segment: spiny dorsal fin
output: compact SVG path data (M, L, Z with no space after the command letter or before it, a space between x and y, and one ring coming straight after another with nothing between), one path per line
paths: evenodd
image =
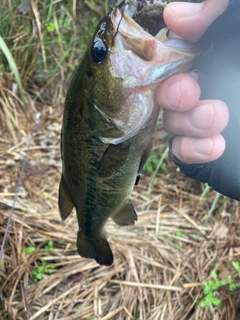
M70 198L69 193L66 186L63 175L62 174L59 189L59 199L58 201L60 214L62 220L65 220L71 212L74 207L74 206Z
M111 144L107 149L104 154L100 162L98 170L98 175L101 177L108 177L112 175L117 173L121 168L125 162L128 156L129 150L129 145L121 144L115 145Z
M123 206L117 213L110 217L114 220L114 222L120 226L122 226L133 225L137 219L137 214L133 205L130 199L128 199Z

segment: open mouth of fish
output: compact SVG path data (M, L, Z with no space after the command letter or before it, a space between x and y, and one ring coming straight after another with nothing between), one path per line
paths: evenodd
M124 141L138 133L147 122L156 104L155 97L155 87L162 81L172 75L180 71L184 72L188 70L199 51L196 47L181 39L171 39L168 37L169 29L163 28L154 36L145 31L131 16L131 8L130 1L124 0L110 12L110 17L115 33L113 37L113 43L110 54L113 77L124 79L123 85L126 87L127 97L115 114L110 116L111 119L122 133L120 137L111 138L101 137L102 142L117 144ZM109 118L108 114L101 111L105 118Z

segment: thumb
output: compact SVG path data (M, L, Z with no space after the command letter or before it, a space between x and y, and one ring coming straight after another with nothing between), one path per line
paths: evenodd
M213 21L227 9L230 0L207 0L201 3L193 3L177 2L171 3L167 5L164 11L164 18L165 22L170 29L175 33L179 35L187 40L191 42L195 42L199 40L206 30L213 22Z

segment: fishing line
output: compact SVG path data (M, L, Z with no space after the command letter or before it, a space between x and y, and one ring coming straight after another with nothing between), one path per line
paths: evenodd
M11 226L11 222L13 215L15 207L15 206L22 183L26 165L27 164L30 151L30 147L32 143L34 133L36 129L36 126L41 115L42 114L38 113L35 116L35 124L33 127L28 144L26 155L22 164L22 165L19 178L18 181L15 192L12 206L10 211L6 228L4 235L2 244L0 252L0 267L1 265L2 259L5 246L9 231Z
M113 36L112 41L112 48L114 45L114 41L116 36L117 36L120 26L121 23L123 18L124 13L127 3L124 2L126 1L122 1L119 6L119 10L121 11L121 17L119 22L117 26L117 29ZM116 4L116 9L114 10L117 10L117 6Z

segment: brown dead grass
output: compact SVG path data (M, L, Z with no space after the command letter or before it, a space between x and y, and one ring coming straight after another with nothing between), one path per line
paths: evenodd
M196 302L204 296L201 281L209 279L210 271L214 269L220 273L219 277L230 274L237 279L230 262L240 259L239 203L228 199L222 209L219 205L208 223L204 224L216 193L210 192L204 200L200 200L199 194L201 190L200 184L192 182L175 171L175 167L169 163L169 174L159 174L151 192L146 191L151 176L143 175L140 185L132 192L132 198L138 211L139 219L135 226L119 229L111 220L105 228L115 256L113 267L101 267L94 261L78 257L76 250L76 240L77 224L75 213L65 222L60 221L57 205L57 196L61 165L59 153L60 119L61 108L55 109L54 118L46 107L45 112L36 128L22 187L17 202L0 272L0 318L5 319L98 319L180 319L235 319L235 309L238 296L238 289L232 292L226 289L220 290L219 295L223 302L223 308L201 308ZM27 134L20 134L18 141L15 145L8 133L1 131L0 192L0 237L3 238L21 164L26 152ZM30 270L41 264L41 260L56 264L55 268L51 274L45 274L42 280L35 283ZM36 246L36 251L27 256L21 248ZM50 252L43 249L50 238L54 244L54 249ZM181 230L181 237L175 234Z
M132 193L132 198L138 212L139 219L135 226L120 229L110 220L105 228L115 257L113 266L109 267L100 266L94 261L79 257L76 250L76 235L78 228L75 213L72 213L66 222L61 222L57 207L58 187L61 170L61 165L59 148L62 110L69 71L61 67L60 71L43 84L30 77L24 82L25 95L30 121L27 127L22 111L22 104L13 87L14 80L11 72L3 74L0 80L0 240L2 243L22 163L26 155L30 132L34 126L33 140L23 182L16 205L0 271L0 319L55 320L93 319L98 320L116 319L157 320L228 320L239 319L239 315L235 315L236 308L239 304L239 288L233 291L224 288L218 291L219 297L223 302L222 307L203 308L197 303L203 296L202 281L209 279L211 270L217 271L221 280L230 274L236 280L240 280L231 265L231 261L238 261L240 253L239 202L228 199L224 202L222 196L209 219L209 214L215 195L214 191L209 192L204 199L200 198L202 187L199 183L191 181L176 171L175 166L166 160L169 170L167 174L159 173L151 192L147 191L150 180L150 174L144 174L139 184ZM35 282L32 273L33 269L41 265L43 261L56 264L51 274L46 273L41 281ZM55 248L50 252L44 248L51 238ZM25 249L33 245L37 249L29 255L25 255ZM41 118L36 125L33 119L37 112L41 112ZM157 139L157 133L155 139L157 143L166 143ZM36 51L45 50L40 45ZM73 10L72 17L77 15Z

